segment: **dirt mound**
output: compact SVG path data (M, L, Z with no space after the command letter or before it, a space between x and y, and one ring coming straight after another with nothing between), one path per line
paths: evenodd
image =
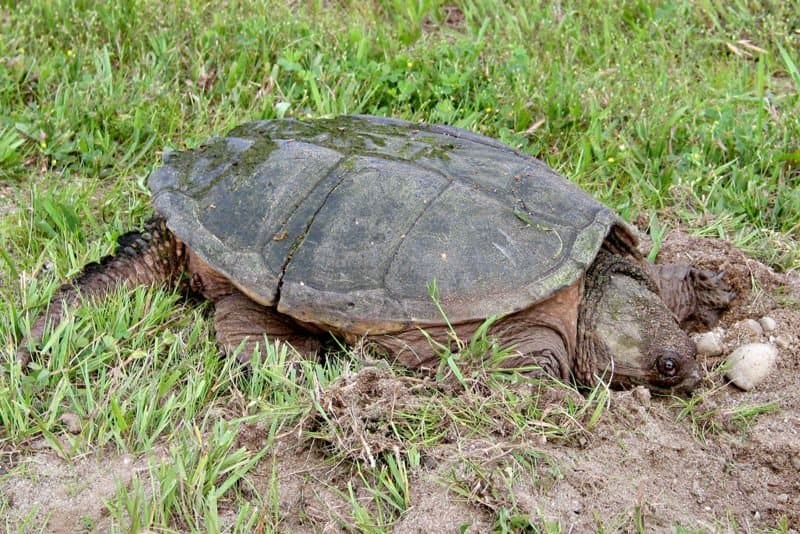
M387 367L367 367L356 373L343 376L340 380L315 395L314 405L315 409L303 424L306 434L323 444L329 453L367 462L374 468L377 456L388 451L398 451L405 448L395 425L401 424L404 415L420 406L424 398L415 395L415 390L430 388L427 381L409 377L398 376Z

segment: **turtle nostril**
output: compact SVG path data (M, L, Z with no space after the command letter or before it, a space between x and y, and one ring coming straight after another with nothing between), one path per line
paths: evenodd
M660 374L666 377L672 377L679 374L681 366L681 356L672 350L664 350L658 357L656 361L656 366Z

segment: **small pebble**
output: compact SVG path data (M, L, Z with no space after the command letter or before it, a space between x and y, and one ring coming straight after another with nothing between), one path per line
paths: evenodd
M791 463L794 468L799 471L800 471L800 455L796 455L791 458Z
M777 350L773 345L762 343L750 343L739 347L729 355L726 361L728 369L725 376L738 387L746 391L751 389L763 380L770 372L777 358Z
M706 332L694 336L697 352L701 356L709 357L718 356L723 353L723 335L721 331L717 330Z
M783 494L779 494L776 498L777 501L782 504L786 504L787 503L789 499L789 495L784 493Z
M758 321L764 332L770 332L775 330L777 326L776 320L768 316L764 316Z
M790 347L791 341L787 336L783 335L778 335L780 336L775 337L774 341L776 345L780 348L784 349L788 349Z
M75 414L71 413L65 413L60 416L60 421L65 427L68 432L72 434L79 434L82 429L81 421L79 417Z
M763 334L763 330L761 325L756 320L752 319L745 319L736 324L741 328L754 335L759 336Z
M703 503L705 500L705 493L699 481L696 478L692 483L692 489L690 490L691 494L697 498L697 503Z

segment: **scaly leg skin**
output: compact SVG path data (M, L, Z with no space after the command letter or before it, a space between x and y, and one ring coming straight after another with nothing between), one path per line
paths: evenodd
M31 359L31 350L40 342L47 327L58 325L66 308L75 305L84 299L101 297L120 285L134 287L140 285L175 284L185 267L185 253L183 244L179 242L167 228L163 219L156 217L147 222L143 231L133 231L120 236L115 254L104 257L99 262L87 264L79 275L69 283L61 286L54 294L45 312L36 318L28 334L22 341L16 351L17 357L25 368Z
M499 365L510 371L517 371L529 377L550 377L566 381L570 379L569 363L570 359L562 337L551 328L519 321L510 321L489 330L489 334L501 347L514 349ZM431 372L436 370L440 363L440 356L425 334L416 329L394 334L368 336L366 340L368 346L374 347L379 353L385 354L390 361L408 368ZM447 345L451 337L449 328L441 326L424 328L425 333L438 343ZM453 325L458 339L469 340L480 323L471 323L463 325Z
M535 366L540 370L526 373L535 376L548 376L567 382L573 379L576 355L578 311L582 293L583 281L579 281L558 292L547 300L502 319L491 332L502 346L513 347L520 356L508 360L503 364L509 368Z
M705 327L710 328L716 325L721 315L729 306L737 295L730 285L723 280L724 272L715 272L697 269L687 264L672 264L649 265L649 272L658 286L660 295L667 307L674 312L683 330L692 330Z
M550 377L565 381L571 380L577 333L576 325L581 286L579 282L535 306L500 319L491 327L488 334L496 340L499 346L513 349L513 353L500 364L504 369L517 370L531 377ZM439 364L439 357L426 336L418 328L395 334L368 336L367 341L398 363L409 368L435 370ZM452 334L447 326L437 325L423 328L429 336L440 343L447 345ZM457 337L462 340L469 340L481 322L473 322L453 325Z
M234 354L244 342L236 358L242 363L247 363L258 346L263 354L264 335L271 339L275 339L289 344L302 355L313 355L319 351L322 343L314 334L301 328L287 317L280 314L272 308L260 305L235 289L231 294L222 297L215 301L215 310L214 319L217 343L228 356Z

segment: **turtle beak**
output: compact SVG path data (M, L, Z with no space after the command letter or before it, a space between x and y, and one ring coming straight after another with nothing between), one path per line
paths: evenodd
M702 380L702 370L700 365L696 358L697 356L695 343L691 340L689 340L691 350L691 354L688 358L687 366L689 367L683 380L680 384L676 385L674 391L679 394L690 395Z
M682 382L673 388L673 391L678 394L689 395L696 389L702 378L699 365L695 363L690 373L686 376Z

